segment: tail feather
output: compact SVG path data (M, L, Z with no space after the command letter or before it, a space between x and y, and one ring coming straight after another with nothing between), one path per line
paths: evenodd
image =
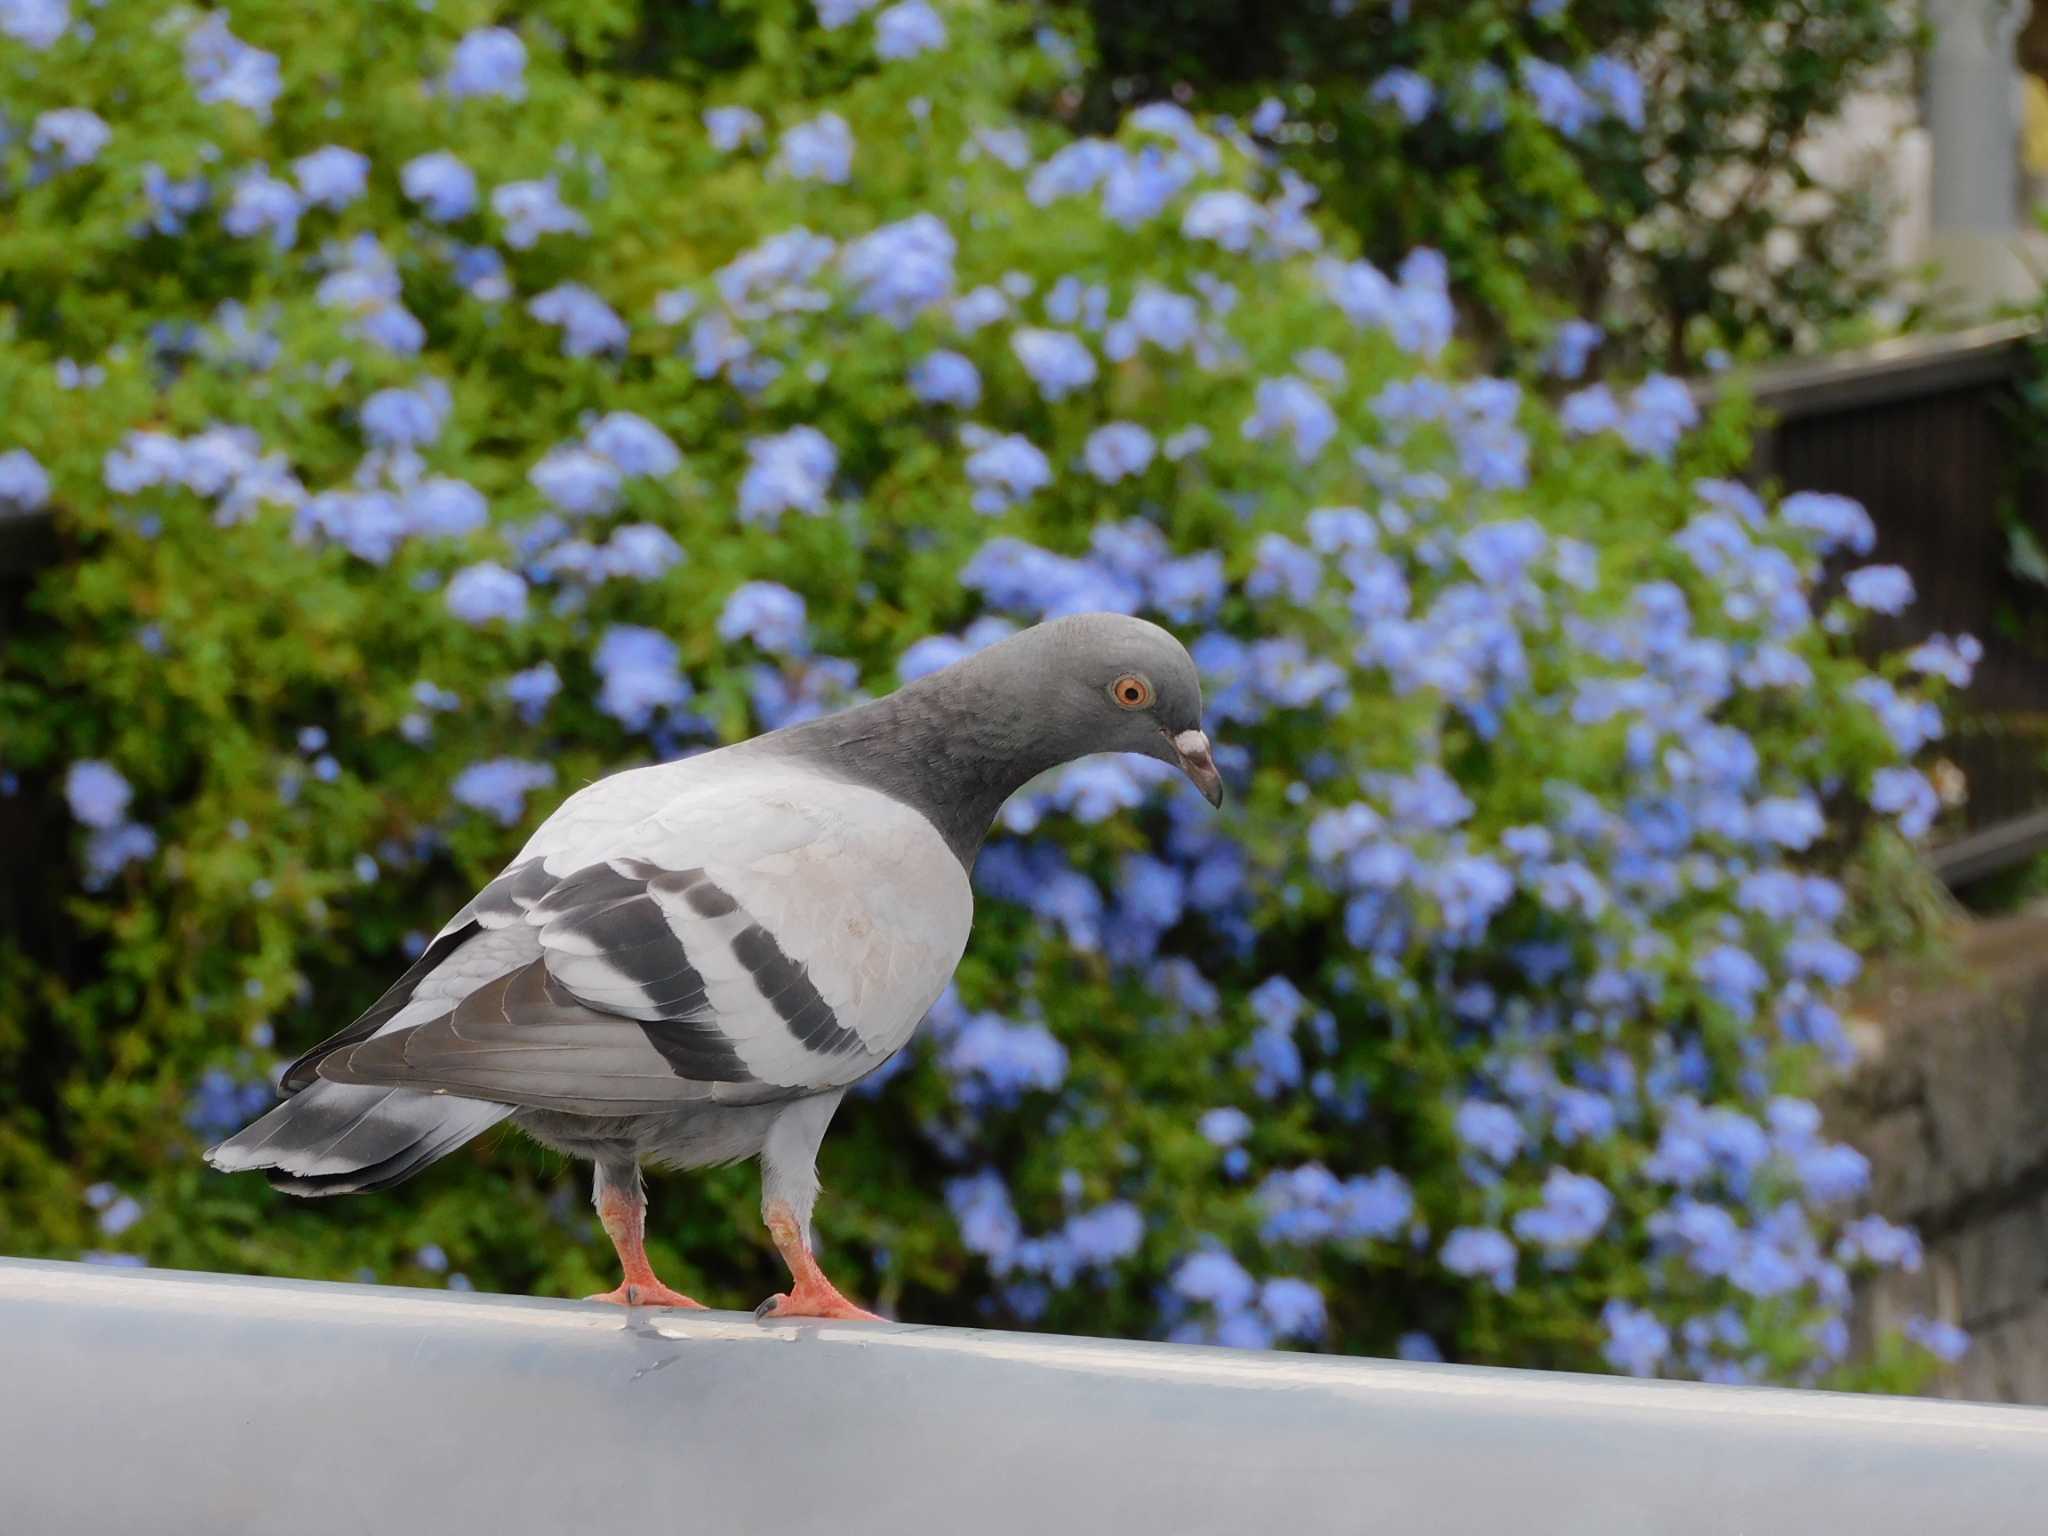
M513 1113L509 1106L413 1090L321 1082L312 1084L206 1154L211 1165L223 1171L264 1170L274 1187L298 1195L321 1196L389 1187L458 1148Z

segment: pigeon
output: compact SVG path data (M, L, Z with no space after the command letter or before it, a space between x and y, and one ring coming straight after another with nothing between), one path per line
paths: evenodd
M764 1222L792 1282L756 1310L763 1317L870 1318L825 1277L812 1248L817 1151L844 1093L899 1052L946 987L970 937L974 861L1003 802L1040 773L1089 753L1138 753L1178 767L1214 806L1223 801L1193 659L1168 631L1136 617L1105 613L1068 616L1025 629L878 699L693 757L619 772L572 793L365 1014L288 1065L278 1106L206 1154L217 1170L263 1170L275 1188L304 1197L392 1187L506 1119L543 1145L594 1163L593 1202L624 1271L620 1286L592 1299L632 1306L700 1306L656 1278L646 1254L643 1166L686 1169L759 1158Z

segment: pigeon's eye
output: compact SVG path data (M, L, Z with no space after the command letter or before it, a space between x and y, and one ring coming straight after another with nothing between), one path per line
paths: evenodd
M1141 709L1151 705L1154 695L1152 687L1146 679L1136 674L1127 674L1118 678L1111 688L1112 697L1118 705L1126 709Z

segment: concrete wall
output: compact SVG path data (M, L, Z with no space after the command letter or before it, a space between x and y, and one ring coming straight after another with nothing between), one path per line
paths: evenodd
M1864 1058L1835 1101L1836 1124L1872 1161L1874 1207L1891 1218L1915 1223L1926 1245L1926 1262L1918 1276L1889 1276L1868 1295L1868 1322L1875 1327L1919 1313L1959 1323L1974 1335L1974 1348L1939 1384L1943 1396L2048 1405L2048 910L1971 925L1945 973L1882 981L1865 1001Z

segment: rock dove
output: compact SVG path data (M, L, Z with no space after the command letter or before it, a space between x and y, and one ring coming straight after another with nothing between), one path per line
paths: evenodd
M817 1148L845 1091L900 1051L949 981L972 927L971 869L996 813L1012 793L1043 771L1092 752L1134 752L1178 766L1214 805L1222 803L1192 658L1165 629L1130 616L1088 613L1024 630L879 699L681 761L618 772L571 795L365 1014L288 1066L280 1105L206 1154L219 1170L264 1169L275 1188L314 1197L393 1186L506 1118L546 1146L594 1161L594 1204L624 1268L622 1284L597 1299L626 1305L699 1306L655 1278L644 1250L643 1164L689 1168L760 1157L765 1225L791 1273L791 1289L762 1303L761 1315L868 1318L827 1280L811 1251Z

